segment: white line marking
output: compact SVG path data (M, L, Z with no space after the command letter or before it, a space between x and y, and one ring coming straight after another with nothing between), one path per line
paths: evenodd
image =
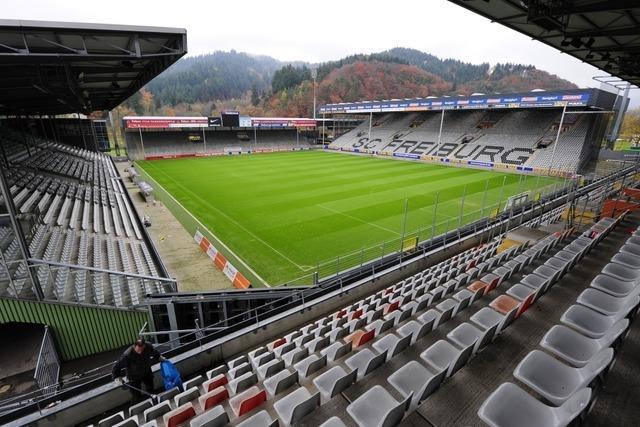
M194 220L205 230L211 235L215 237L217 243L219 243L241 263L246 268L267 287L271 287L266 281L245 262L238 256L221 240L216 237L214 233L197 218L177 200L164 187L154 180L155 184L156 184L177 204ZM153 169L160 170L163 174L164 172L159 169L153 166ZM144 169L143 165L138 164L138 166ZM168 175L167 177L173 181Z
M335 210L331 208L321 205L323 204L318 204L317 206L333 213L341 215L360 222L364 224L372 226L388 232L390 232L399 236L401 236L401 234L397 232L382 226L361 219L343 212Z
M181 184L166 174L163 170L157 169L173 182L186 192L210 208L218 213L229 221L261 243L304 272L309 270L298 264L263 240L232 218L208 202L192 192Z

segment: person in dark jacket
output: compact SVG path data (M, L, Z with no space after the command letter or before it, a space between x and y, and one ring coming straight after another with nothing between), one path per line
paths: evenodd
M166 360L152 345L139 338L134 344L125 351L114 365L112 371L112 378L118 384L122 384L123 369L125 371L128 382L130 391L132 395L132 400L134 404L142 401L142 395L140 391L135 389L141 389L143 384L147 392L153 392L153 377L151 367L154 363Z

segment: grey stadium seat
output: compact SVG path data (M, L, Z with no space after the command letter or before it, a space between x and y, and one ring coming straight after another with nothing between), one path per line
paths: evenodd
M494 335L494 337L500 333L513 319L515 315L515 311L510 312L509 314L505 316L488 307L483 307L482 309L472 315L470 319L473 324L484 330L491 328L497 325Z
M548 354L538 350L533 350L520 362L514 371L514 376L553 404L559 406L569 399L572 395L588 385L597 375L609 365L613 358L613 349L606 348L594 356L584 367L576 368L564 364Z
M610 328L606 335L598 339L589 338L563 325L556 325L551 328L541 340L540 345L546 350L576 367L582 367L586 365L593 356L603 349L609 347L627 328L630 322L626 319L622 319Z
M603 314L611 316L619 314L623 314L625 315L640 303L640 296L636 295L630 295L626 297L615 297L596 289L588 288L583 291L577 298L577 303L593 309Z
M268 394L272 397L288 389L298 382L298 372L296 371L291 372L289 369L285 369L264 380L263 384Z
M304 359L294 364L294 368L298 373L300 377L304 378L310 375L325 366L327 362L327 357L326 355L319 357L315 354L311 354L311 355Z
M494 335L498 325L495 325L487 330L482 330L465 321L447 334L447 338L456 345L461 348L466 348L469 346L473 346L472 354L474 354L481 348L490 342Z
M386 362L387 351L377 355L367 348L364 348L345 360L345 364L352 370L356 370L358 379L362 378Z
M397 329L398 334L403 337L410 336L411 338L410 344L413 345L418 340L423 337L432 330L432 323L422 323L416 320L411 320Z
M611 260L614 263L616 263L632 269L639 270L640 268L640 257L622 252L624 253L619 253L613 256Z
M392 397L383 387L376 385L371 388L347 406L347 411L353 420L361 427L369 427L373 426L386 427L396 426L402 419L411 399L411 395L403 401L399 402Z
M320 392L322 397L325 402L329 400L334 396L344 390L356 381L357 375L357 371L346 372L341 366L335 366L313 379L313 383Z
M447 377L452 376L452 374L465 364L472 352L474 346L470 346L464 349L460 349L445 340L438 340L419 355L426 363L437 371L447 371Z
M620 264L614 263L609 263L603 268L602 273L609 275L620 280L625 281L633 282L637 283L640 278L640 270L635 270Z
M494 427L510 427L514 426L523 427L561 427L567 425L581 413L588 405L591 395L591 390L587 388L581 390L576 393L560 407L551 407L541 402L514 384L507 382L501 385L487 398L478 411L478 416L488 425Z
M571 305L563 314L560 321L564 324L591 338L600 338L604 336L614 324L626 316L620 314L613 316L608 316L581 305Z
M409 346L411 339L412 338L408 336L400 338L396 334L390 333L376 340L372 345L373 348L380 353L387 351L387 360L389 360L399 353L403 351Z
M177 407L181 406L186 403L196 399L201 395L197 387L193 387L188 389L181 393L177 394L174 398L175 403Z
M263 410L241 422L236 425L236 427L278 427L279 423L277 418L274 420L269 414L266 410Z
M119 423L124 421L124 412L122 411L102 419L98 422L97 426L100 427L112 427Z
M321 423L320 427L346 427L346 426L343 421L339 418L335 416L330 418L322 424Z
M351 352L352 348L352 342L350 341L345 344L339 341L337 341L325 348L320 351L320 355L326 355L328 361L332 362L342 357Z
M229 422L229 417L222 405L218 405L202 413L189 421L189 427L222 427L226 426Z
M410 361L403 366L388 377L387 380L397 391L405 397L412 396L411 406L415 407L437 389L446 376L446 370L435 374L416 361Z
M320 405L320 392L310 393L305 387L301 387L278 400L274 404L274 408L280 418L284 420L286 424L291 424L295 423L311 412Z
M606 274L600 274L594 278L590 285L592 288L600 290L616 297L625 297L631 294L640 294L640 287L632 282L622 281Z

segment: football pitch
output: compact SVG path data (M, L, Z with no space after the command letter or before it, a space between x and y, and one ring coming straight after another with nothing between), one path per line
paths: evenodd
M239 265L231 258L232 263L241 270L248 266L254 275L272 286L287 283L310 284L310 275L319 266L322 277L399 249L402 241L416 237L421 241L491 214L499 204L503 208L510 196L563 183L557 178L529 176L390 159L317 151L306 151L251 155L145 161L137 164L176 200L167 205L184 225L184 213L176 212L175 201L197 219L199 230L203 226L226 246L223 251L231 252L246 265ZM253 287L263 285L253 280Z

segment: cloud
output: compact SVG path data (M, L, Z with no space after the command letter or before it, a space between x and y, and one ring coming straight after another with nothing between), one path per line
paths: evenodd
M414 48L442 57L449 57L475 63L486 62L507 62L531 64L571 81L582 87L598 87L591 77L605 73L543 44L470 12L445 0L391 2L387 0L351 1L327 0L317 3L287 0L273 1L246 0L239 2L156 0L117 0L84 2L80 8L76 0L22 0L3 3L3 16L12 19L22 19L150 25L187 28L190 55L230 49L272 56L278 59L318 62L336 59L352 54L376 52L399 46ZM640 91L633 91L632 105L640 106Z

